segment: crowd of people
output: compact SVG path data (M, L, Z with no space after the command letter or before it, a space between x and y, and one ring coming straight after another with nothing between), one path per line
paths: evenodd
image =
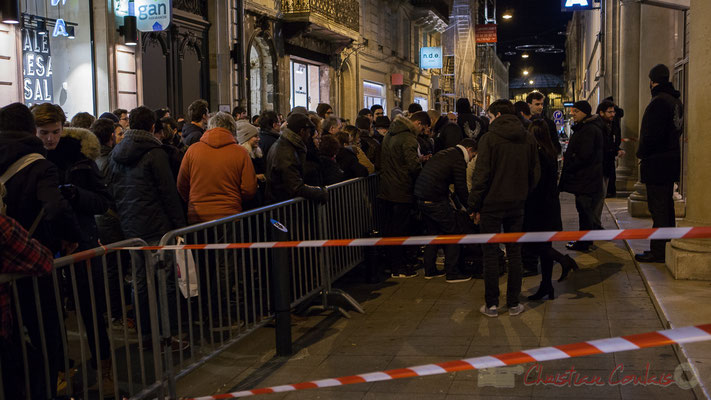
M320 103L315 112L296 106L285 118L270 109L250 119L243 107L235 107L232 113L210 112L208 102L199 99L188 106L186 118L173 118L169 109L152 110L142 106L129 111L121 109L95 117L88 113L78 113L68 122L62 107L48 103L31 106L16 103L0 108L0 172L3 273L18 270L37 274L48 271L48 255L60 256L129 238L139 238L154 246L167 231L236 214L242 211L300 196L321 203L329 202L328 185L379 172L378 205L383 237L396 236L562 230L559 191L574 193L581 231L600 229L603 200L613 187L615 158L625 154L620 148L620 120L623 111L609 99L601 102L594 114L588 101L577 101L570 110L574 124L559 178L561 147L557 126L543 113L545 95L533 91L524 102L494 101L484 115L475 115L467 98L456 101L456 113L442 114L413 103L404 111L396 107L387 115L380 104L360 110L353 125L335 116L332 106ZM393 278L412 278L422 266L425 279L444 277L448 283L464 282L478 275L485 280L485 302L479 311L492 318L499 315L499 277L507 272L506 306L511 316L525 311L520 299L522 276L541 274L541 285L530 300L553 299L552 268L556 261L563 267L560 281L577 267L572 258L557 251L548 243L524 245L507 243L504 253L498 243L479 246L444 245L444 271L436 269L437 246L426 246L420 259L417 246L389 246L384 270ZM655 226L674 226L671 192L679 171L662 167L659 162L676 162L681 118L678 95L669 82L669 70L659 65L649 74L654 99L643 120L638 156L642 159L642 181L647 183ZM103 386L113 393L108 334L104 323L94 324L94 315L104 315L106 304L92 301L87 290L79 290L78 297L83 324L100 328L85 330L94 362L101 364ZM20 305L26 331L32 343L40 343L40 326L44 327L47 353L52 360L62 359L58 315L45 314L43 322L36 319L34 298L25 298ZM7 288L0 285L2 371L16 359L20 329L13 320ZM39 300L43 309L58 309L51 279L39 279ZM78 287L92 280L102 288L102 269L78 270L76 277ZM653 242L651 251L639 256L640 260L656 261L663 257L663 242ZM147 303L143 301L140 325L144 340L150 338ZM137 298L146 298L146 271L137 273ZM590 251L592 242L568 243L571 250ZM188 343L173 337L173 350L185 349ZM55 378L61 366L56 361L50 364L50 378ZM26 257L34 267L16 261ZM136 326L134 321L118 321L111 321ZM14 388L5 378L5 390Z

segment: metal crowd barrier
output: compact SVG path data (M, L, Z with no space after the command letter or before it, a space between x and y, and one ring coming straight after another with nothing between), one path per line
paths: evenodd
M145 242L139 239L131 239L56 259L51 274L37 277L14 275L0 275L0 283L9 290L13 312L13 331L11 339L0 340L2 357L0 387L0 400L31 399L44 399L60 397L90 399L164 397L163 370L159 348L158 312L153 260L149 254L113 249L128 246L146 246ZM112 380L114 387L107 387Z
M321 294L323 303L318 308L339 310L347 315L344 309L330 306L328 296L333 295L343 296L356 310L363 312L358 303L345 293L332 288L332 283L364 260L363 248L342 249L294 248L279 252L274 249L240 249L161 252L158 270L161 315L174 315L177 320L169 326L167 319L163 319L163 337L167 383L171 397L175 396L175 382L252 332L272 321L282 293L273 293L273 273L277 264L284 263L289 275L289 303L292 309ZM159 245L176 245L179 239L188 244L239 242L255 242L275 240L310 240L332 238L361 237L375 227L374 206L378 175L351 180L329 187L330 200L325 206L301 197L216 220L165 233ZM167 348L171 339L168 334L187 340L190 344L189 351L174 353ZM183 276L184 294L180 289L180 270L190 272L191 259L195 266L194 274L188 273ZM281 232L272 225L273 220L285 225L287 232ZM197 289L197 294L189 291L192 286Z

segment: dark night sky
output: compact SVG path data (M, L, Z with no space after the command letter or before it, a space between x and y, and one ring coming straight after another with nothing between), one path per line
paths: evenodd
M510 78L513 79L522 76L523 69L530 69L533 74L548 74L563 75L564 69L562 65L565 59L565 53L555 54L536 53L529 50L529 59L522 59L521 52L515 50L515 46L530 44L549 44L565 51L565 35L559 35L559 32L565 32L568 21L572 18L572 13L561 11L561 0L497 0L498 44L497 51L503 62L511 61ZM513 10L513 19L507 21L500 18L507 9ZM510 51L516 51L517 55L504 55Z

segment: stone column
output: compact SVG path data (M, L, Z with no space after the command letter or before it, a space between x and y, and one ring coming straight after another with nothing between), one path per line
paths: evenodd
M683 226L711 226L711 208L708 203L711 196L711 158L708 150L711 146L711 138L708 134L708 128L711 124L711 116L708 112L708 108L711 104L711 70L711 65L708 61L708 56L711 52L711 43L708 39L711 35L711 25L706 22L711 16L711 3L707 0L692 0L691 5L693 12L691 16L689 46L689 75L687 125L688 148L687 165L690 172L686 178L687 185L687 209L686 218L678 225ZM666 264L676 279L694 279L711 280L711 239L694 239L692 240L674 240L667 245Z
M640 25L641 4L636 2L625 2L621 4L620 43L620 58L619 67L615 66L618 71L618 79L619 95L616 100L626 113L621 121L621 126L623 142L622 147L626 153L619 161L617 169L617 191L632 191L634 184L637 180L637 160L635 155L639 130L639 95Z
M672 70L675 62L674 51L675 18L680 11L655 6L638 4L640 8L640 28L638 53L639 57L637 76L638 83L637 106L637 129L634 138L638 139L641 122L644 112L651 99L651 93L648 75L651 68L658 64L665 64ZM646 195L646 187L636 179L633 187L635 191L631 194L628 200L628 211L632 217L649 217ZM634 141L634 146L629 146L625 149L627 153L624 158L635 161L635 172L638 172L637 159L635 155L638 141ZM677 206L678 214L683 217L683 203ZM625 104L625 120L631 108ZM628 7L630 3L626 3L623 8ZM634 178L639 178L636 173ZM623 58L622 63L626 62Z

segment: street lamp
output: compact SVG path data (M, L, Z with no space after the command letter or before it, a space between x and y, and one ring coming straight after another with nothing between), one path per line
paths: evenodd
M505 20L510 20L513 18L513 14L512 10L507 10L502 14L502 18Z
M523 53L522 56L523 59L525 59L529 58L529 54L527 53Z
M529 71L527 70L523 70L523 74L524 76L528 76L529 75Z
M534 83L534 81L533 80L529 80L529 84L533 85Z

